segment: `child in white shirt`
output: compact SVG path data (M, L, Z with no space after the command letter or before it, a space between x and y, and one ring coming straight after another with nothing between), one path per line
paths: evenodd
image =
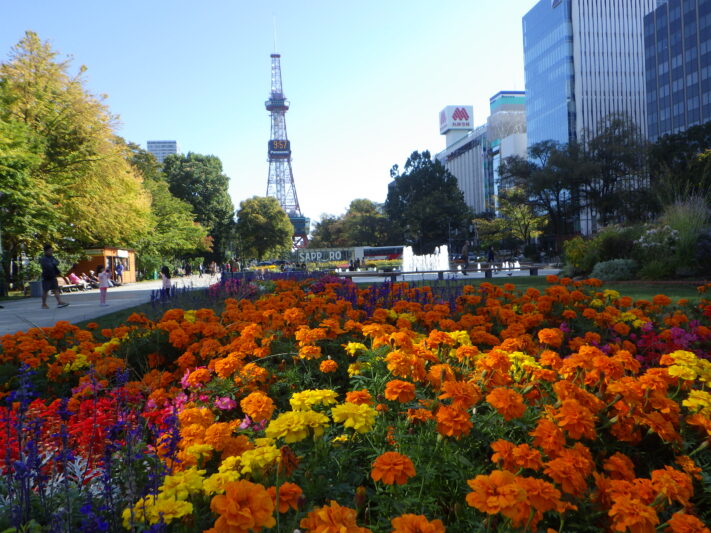
M107 289L110 285L110 274L103 265L99 265L96 272L99 280L100 302L100 306L109 306L106 302Z

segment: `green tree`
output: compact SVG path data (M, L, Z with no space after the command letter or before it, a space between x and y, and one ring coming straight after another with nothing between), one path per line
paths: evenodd
M237 214L237 232L245 258L254 257L261 260L268 256L274 256L290 250L294 230L288 216L275 197L259 197L255 196L240 203L240 207Z
M171 192L174 196L190 204L198 222L208 230L213 242L211 258L220 261L224 260L233 248L235 235L234 206L228 191L229 179L223 172L221 160L216 156L188 153L187 155L179 154L170 155L164 160L163 170Z
M536 215L546 215L548 220L548 231L555 248L559 249L565 239L574 233L575 219L580 211L580 192L583 182L583 177L589 170L589 165L580 146L575 143L563 145L550 141L544 141L533 145L529 149L528 160L517 156L506 158L499 167L500 189L506 190L512 187L522 189L525 203L530 205Z
M351 202L348 210L343 218L344 231L350 246L380 246L388 244L393 244L391 241L390 223L384 213L382 207L368 199L356 199Z
M309 239L308 248L330 248L347 247L351 246L351 242L347 236L344 225L344 217L326 214L322 214L320 221L316 223Z
M661 205L669 205L679 199L699 195L711 198L711 170L708 156L711 145L711 121L704 124L692 127L680 133L665 135L649 146L649 164L652 188Z
M652 207L647 193L648 189L645 177L647 146L637 126L626 116L614 114L606 118L592 137L583 141L584 146L587 172L582 176L581 197L583 204L591 210L597 218L601 226L642 218Z
M532 239L539 237L543 232L548 220L546 216L538 216L528 201L527 196L524 190L520 188L512 188L501 192L499 199L499 206L500 220L502 220L504 230L508 237L526 244L531 244Z
M25 36L12 50L8 61L0 65L0 120L2 132L2 196L7 204L2 214L15 222L3 226L3 238L10 253L16 255L21 248L30 255L36 255L44 241L58 242L61 248L77 250L89 245L124 245L147 230L150 215L149 200L139 178L127 162L125 147L117 139L114 133L114 120L101 100L85 90L82 76L86 69L82 66L76 75L69 75L69 61L57 61L57 54L33 32L27 32Z
M185 257L210 251L210 244L206 229L195 220L190 204L172 195L160 169L160 165L152 154L134 144L127 145L131 151L131 164L144 178L144 185L151 196L151 229L133 243L137 253L138 269L145 272L159 269L161 265L175 262Z
M389 172L394 181L390 184L385 206L385 213L393 228L394 239L408 245L412 245L415 253L431 253L435 247L448 242L451 234L455 232L466 235L471 214L455 177L438 161L432 160L429 152L413 152L407 160L402 174L396 164Z

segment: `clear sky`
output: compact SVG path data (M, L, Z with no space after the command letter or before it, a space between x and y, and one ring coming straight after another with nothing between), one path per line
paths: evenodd
M296 189L303 214L315 221L324 213L342 215L353 198L384 202L392 164L402 165L413 150L429 150L433 155L444 148L444 137L439 135L438 112L446 105L473 104L476 124L486 121L489 97L501 90L524 90L521 18L538 0L363 0L356 2L305 0L250 2L243 0L131 0L111 1L81 0L0 0L0 52L3 60L27 30L33 30L64 56L73 56L75 69L87 65L86 83L91 93L108 95L107 104L120 119L119 135L146 148L146 140L177 140L183 154L189 151L219 156L230 179L230 192L236 207L246 198L266 195L268 169L267 150L271 120L263 105L270 92L270 54L274 52L273 19L277 28L277 51L281 54L284 91L292 106L286 115Z

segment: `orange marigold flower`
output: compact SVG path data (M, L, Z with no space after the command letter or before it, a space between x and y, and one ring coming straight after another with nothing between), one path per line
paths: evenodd
M273 515L274 509L274 504L269 494L263 485L241 480L228 483L225 487L225 493L213 497L210 506L211 510L220 516L214 524L215 533L246 533L250 531L260 532L263 528L270 528L277 524Z
M415 385L406 381L398 380L391 380L386 385L384 394L385 394L386 399L399 402L404 403L414 400L415 396Z
M694 493L692 478L687 474L666 465L663 469L654 470L651 475L652 485L657 493L665 496L670 505L674 500L685 507L690 506L689 501Z
M608 474L611 479L620 480L626 480L630 481L635 478L634 465L629 457L620 452L616 452L604 461L603 468Z
M393 529L392 533L445 533L445 528L441 520L436 519L430 522L424 515L404 514L391 520L391 522Z
M697 517L681 512L674 513L667 523L668 527L664 530L669 533L711 533L711 529L707 528Z
M407 414L409 420L412 421L425 422L431 420L435 418L433 414L430 410L422 408L416 409L408 409Z
M474 491L466 495L467 504L481 511L491 515L500 513L514 520L520 519L521 509L527 497L526 490L517 483L518 478L511 472L499 470L495 470L489 475L479 475L475 478L467 481L468 486Z
M279 487L279 496L278 509L279 513L285 513L291 508L298 511L299 501L303 493L302 489L297 484L286 482ZM271 486L267 490L276 508L277 503L276 492L276 487Z
M396 452L385 452L378 457L372 464L371 476L374 481L381 481L387 485L397 484L401 485L406 483L409 478L415 476L416 473L414 465L410 459L406 456Z
M372 405L374 402L373 398L367 389L360 389L362 390L350 391L346 393L345 402L354 404L359 405L361 404Z
M443 393L438 398L443 399L452 398L452 406L463 409L469 409L481 400L481 390L474 384L469 382L459 381L445 381L442 386Z
M644 504L639 500L634 498L628 494L618 494L608 514L613 519L613 529L617 531L626 531L628 530L632 533L639 533L654 532L659 523L659 519L656 512L653 507Z
M656 305L661 306L665 306L669 305L672 301L668 296L662 294L658 294L653 297L652 302Z
M254 421L259 422L270 419L275 409L275 405L271 398L259 390L251 393L240 401L240 405L244 413Z
M437 431L441 434L447 436L454 437L458 439L463 436L468 435L473 426L468 412L457 408L447 406L443 406L438 409L436 416L437 424Z
M322 361L319 367L320 371L324 373L331 373L336 371L338 367L337 362L331 359L327 359Z
M563 332L557 328L543 328L538 333L538 338L541 343L550 345L557 348L561 346L564 336Z
M579 402L573 399L567 399L562 402L562 406L555 412L554 417L558 422L558 425L565 430L572 439L579 439L584 436L589 439L594 439L596 435L595 428L595 424L597 417L593 415L591 411L585 407Z
M523 401L523 397L518 393L510 389L499 387L490 392L486 397L486 401L491 405L503 416L506 421L521 417L526 412L526 406Z
M322 355L321 351L321 347L313 345L304 345L299 350L299 357L303 359L319 359Z
M355 510L347 507L342 507L335 501L331 500L330 504L313 510L304 518L300 522L300 526L313 533L372 533L369 529L357 526L356 519L357 514Z
M544 480L533 477L519 477L516 482L526 491L526 498L531 505L541 514L554 509L558 510L562 503L560 500L561 492L551 484Z

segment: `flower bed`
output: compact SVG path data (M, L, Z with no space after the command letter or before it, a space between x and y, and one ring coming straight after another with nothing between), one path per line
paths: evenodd
M336 532L609 531L708 531L703 524L711 520L711 424L710 301L702 297L695 305L658 295L651 301L633 301L590 280L579 282L551 277L546 291L485 283L445 294L401 284L360 288L344 280L273 281L267 294L258 286L212 287L212 297L229 290L220 316L210 309L170 309L156 322L134 313L122 327L99 331L92 323L85 331L67 323L2 337L0 372L4 405L0 410L0 530L17 531L288 531Z

